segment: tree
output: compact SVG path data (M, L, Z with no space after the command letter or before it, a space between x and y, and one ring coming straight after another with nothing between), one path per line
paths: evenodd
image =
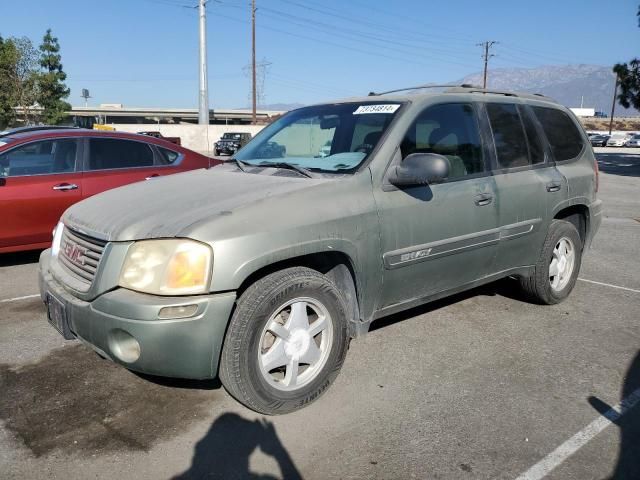
M42 71L38 76L38 102L43 109L42 118L43 122L47 124L58 124L65 116L65 112L69 111L71 107L64 99L68 97L70 91L65 84L66 74L61 63L60 47L57 38L52 36L50 28L48 29L39 48L41 53L40 56L40 64Z
M613 67L613 71L617 76L620 88L620 92L617 98L619 102L623 107L628 108L633 107L640 110L640 58L635 58L627 63L618 63ZM637 13L639 27L640 25L640 5Z
M0 129L4 129L8 126L12 125L15 119L15 112L13 108L12 91L9 80L14 58L13 46L7 41L0 36Z
M36 101L37 83L37 54L30 40L25 37L20 38L9 38L5 40L0 37L0 127L5 127L13 124L16 118L14 107L21 107L23 114L23 120L25 124L31 122L31 108Z

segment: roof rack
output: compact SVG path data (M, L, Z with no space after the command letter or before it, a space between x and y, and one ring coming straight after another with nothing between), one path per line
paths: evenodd
M414 90L434 88L477 88L472 85L468 84L457 85L447 84L426 84L412 87L402 88L381 92L369 92L368 96L379 96L398 92Z
M457 87L453 87L447 90L445 93L472 93L491 94L509 96L522 98L543 99L556 102L554 99L539 93L518 92L510 91L486 89L479 87L464 85Z
M368 96L379 96L398 92L423 89L438 88L446 88L445 93L470 93L491 94L534 99L543 99L555 102L557 101L540 93L517 92L487 89L477 86L469 84L454 85L450 84L431 85L427 84L413 87L402 88L381 92L369 92Z

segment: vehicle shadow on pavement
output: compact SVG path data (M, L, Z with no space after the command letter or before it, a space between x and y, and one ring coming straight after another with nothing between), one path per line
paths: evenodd
M637 403L620 418L612 420L620 429L620 447L616 466L610 478L614 480L636 480L640 478L640 403ZM627 399L640 391L640 352L638 352L627 371L621 395L621 399ZM600 413L610 419L611 409L609 405L595 397L589 397L588 402Z
M251 473L249 462L250 457L256 449L260 449L265 455L273 457L277 463L281 473L281 478L289 480L303 479L289 454L278 437L273 424L265 419L247 420L234 413L224 413L216 419L206 434L196 445L191 467L183 473L172 478L173 480L210 479L239 479L268 480L278 478L270 474Z
M609 174L624 176L640 177L640 149L637 154L613 153L600 153L596 154L598 165L600 171Z
M517 301L528 302L528 300L522 291L517 280L513 278L506 278L438 300L394 314L387 316L375 321L371 324L370 331L374 331L414 317L428 313L462 301L470 298L482 295L487 296L493 296L497 295Z
M38 263L40 254L41 254L42 250L34 250L36 251L31 251L10 253L0 254L0 267L5 267L28 264Z

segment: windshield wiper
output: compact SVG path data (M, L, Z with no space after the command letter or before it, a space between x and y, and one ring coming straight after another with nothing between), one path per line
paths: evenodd
M291 163L283 162L270 162L262 162L258 165L262 167L269 167L293 170L308 178L313 178L314 176L311 171L305 168Z
M246 167L250 165L248 164L235 158L231 158L227 160L224 161L229 163L234 162L238 167L241 171L246 173Z

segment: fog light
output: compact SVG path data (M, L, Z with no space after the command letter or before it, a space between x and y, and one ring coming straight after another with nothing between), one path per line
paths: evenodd
M194 304L188 305L174 306L164 307L159 311L158 316L159 319L174 319L185 318L193 316L197 311L199 305Z
M111 352L120 360L126 363L133 363L139 359L141 352L140 343L131 335L123 330L115 329L110 332L108 341Z

